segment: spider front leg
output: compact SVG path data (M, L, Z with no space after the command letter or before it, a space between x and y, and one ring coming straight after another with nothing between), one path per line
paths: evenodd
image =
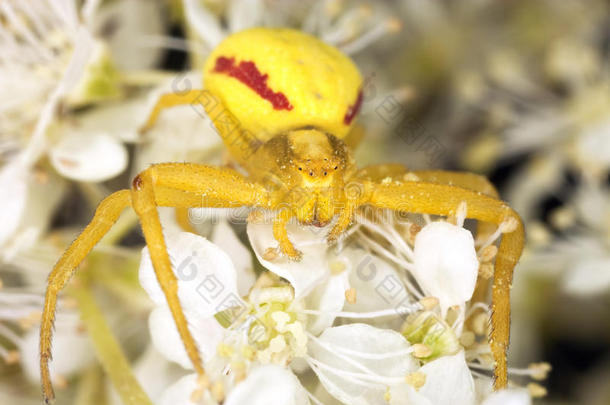
M40 359L41 381L44 399L48 403L55 398L49 370L49 362L52 358L51 349L52 332L55 316L56 305L59 292L65 287L79 265L99 241L108 231L119 217L122 211L131 204L130 190L121 190L105 198L99 205L92 220L74 242L69 247L58 261L49 275L40 327Z
M467 202L467 217L495 224L497 226L504 224L508 230L503 235L496 258L492 294L492 306L490 347L495 361L495 379L494 386L496 390L507 387L507 372L506 353L509 341L510 323L510 292L513 270L522 252L524 241L524 229L520 217L503 201L457 186L417 181L407 181L400 183L395 182L384 184L367 183L368 203L376 207L415 213L424 213L436 215L455 215L458 206L463 202Z
M40 336L40 363L43 394L47 403L55 398L49 372L49 361L51 357L51 345L52 331L58 294L66 285L78 266L95 245L112 226L124 208L132 204L140 218L156 274L162 288L188 354L196 370L203 375L203 369L197 348L187 326L177 295L177 281L172 272L156 207L167 206L184 208L193 207L236 207L246 205L266 207L267 197L265 189L260 185L249 182L241 175L229 169L221 169L199 165L183 164L160 164L147 169L134 179L134 190L120 190L101 202L92 221L66 251L55 266L49 277L42 318Z
M201 165L168 163L153 166L138 175L133 181L132 196L132 205L139 217L154 269L159 282L190 360L198 374L205 375L198 349L191 334L178 297L178 281L172 269L157 210L158 200L156 189L160 189L160 199L174 198L164 203L171 203L175 206L182 206L180 199L192 199L199 195L202 201L188 201L195 206L209 206L204 201L209 194L213 206L233 207L247 205L265 206L267 199L266 192L262 186L246 181L244 177L232 170L216 168Z

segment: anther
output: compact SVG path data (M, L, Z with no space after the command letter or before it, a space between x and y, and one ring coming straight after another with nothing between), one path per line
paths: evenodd
M345 290L345 298L347 302L351 304L355 304L357 299L357 293L355 288L350 288Z
M413 355L418 358L424 358L430 356L432 353L432 348L429 346L425 344L419 343L417 343L412 346L413 350Z
M424 385L426 380L426 376L424 373L420 372L414 372L406 375L405 379L407 384L411 386L417 391Z

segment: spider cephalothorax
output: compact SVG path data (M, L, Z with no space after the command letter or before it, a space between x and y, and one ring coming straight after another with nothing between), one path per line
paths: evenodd
M308 35L293 30L254 28L230 36L212 52L204 66L204 90L162 95L145 127L152 126L163 109L171 106L196 103L203 106L234 160L248 175L228 167L215 167L186 163L169 163L153 165L135 177L131 190L121 190L109 196L100 204L92 221L59 260L49 277L41 328L41 370L44 394L47 401L53 397L48 365L50 359L51 335L58 293L67 283L79 264L118 218L123 209L131 206L138 214L154 268L188 355L196 371L203 376L205 372L197 347L190 333L177 294L177 281L171 266L157 210L158 206L168 206L183 210L195 207L253 207L275 211L273 232L281 253L295 260L301 258L287 234L286 225L294 217L303 225L321 226L335 221L328 237L332 242L349 226L355 211L363 205L406 212L453 216L461 205L467 204L467 217L479 220L491 231L502 224L503 235L496 258L492 293L491 348L495 361L495 388L504 388L507 383L506 349L508 345L510 313L509 295L513 269L521 253L523 245L523 228L518 215L499 199L493 186L485 179L474 174L437 171L409 171L402 165L377 165L358 169L350 152L357 144L353 123L362 101L361 77L352 61L335 49Z

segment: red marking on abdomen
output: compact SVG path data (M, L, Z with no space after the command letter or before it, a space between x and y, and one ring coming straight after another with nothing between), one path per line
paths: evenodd
M346 125L350 125L352 121L355 117L359 111L363 100L363 95L362 90L360 90L357 96L356 100L353 105L349 106L346 113L344 117L344 124Z
M214 72L223 73L227 74L243 83L253 90L264 99L270 102L275 110L292 110L293 108L286 96L280 92L275 92L269 88L267 84L268 74L262 74L258 69L255 63L251 61L242 61L236 66L234 57L229 58L221 56L217 58Z

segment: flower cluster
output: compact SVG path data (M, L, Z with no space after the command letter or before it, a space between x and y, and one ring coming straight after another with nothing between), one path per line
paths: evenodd
M515 386L506 392L491 394L493 361L488 342L489 306L473 296L478 282L484 284L489 276L484 269L495 257L495 242L503 230L476 242L470 231L463 227L467 207L463 203L456 218L448 219L423 217L395 218L393 213L373 210L360 213L348 236L337 246L330 248L324 238L329 229L289 225L289 233L296 247L304 253L302 261L293 262L279 254L271 226L263 212L250 213L246 233L263 270L255 279L250 266L237 266L249 254L226 221L219 223L213 237L220 245L194 234L182 232L167 235L168 247L177 278L180 298L192 332L203 356L207 374L203 381L194 374L187 374L162 392L162 404L188 400L194 403L237 403L246 396L268 404L270 392L279 389L277 379L287 386L278 391L277 403L303 403L388 404L500 403L506 395L517 403L529 403L530 395L539 396L545 391L538 385L530 382L528 391ZM150 316L149 323L153 344L165 357L187 369L192 369L155 276L146 247L140 267L140 282L157 305ZM528 368L509 371L517 378L528 376L534 380L544 379L549 366L533 364ZM236 280L250 280L247 284Z

